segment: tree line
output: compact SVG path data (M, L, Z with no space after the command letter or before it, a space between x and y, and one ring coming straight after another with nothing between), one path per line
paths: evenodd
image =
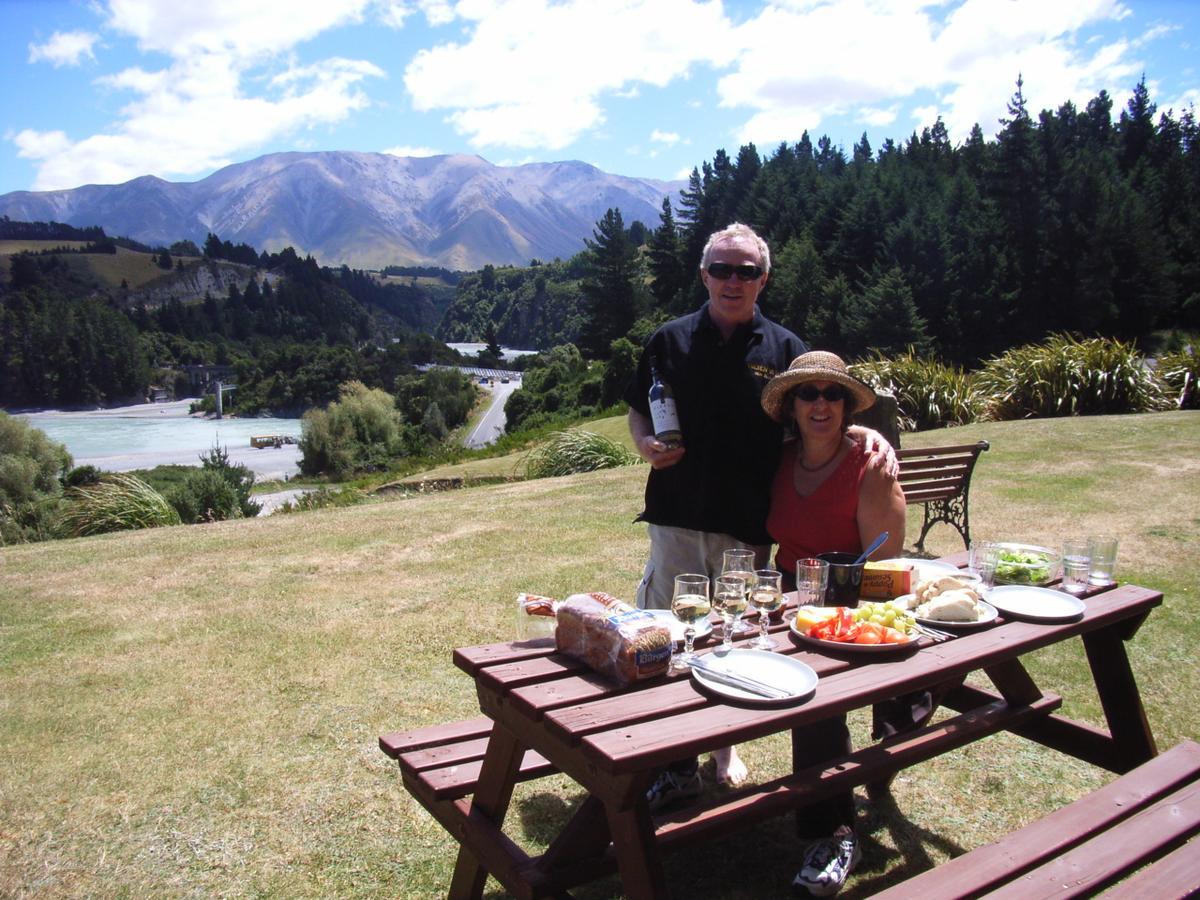
M676 201L664 200L658 225L647 231L639 222L626 227L619 210L609 209L577 259L524 269L501 269L466 277L439 333L458 336L491 320L504 343L545 347L573 341L593 357L608 358L616 339L647 334L653 324L696 308L705 300L697 268L708 234L736 220L749 224L767 239L773 251L771 278L761 300L764 311L818 347L833 349L851 358L914 350L968 367L1005 350L1062 332L1147 342L1157 331L1200 328L1200 142L1193 110L1158 112L1143 79L1115 118L1112 98L1103 91L1079 110L1071 101L1033 116L1019 80L995 140L986 140L979 125L956 147L941 120L904 141L887 140L874 151L865 134L848 154L825 137L781 144L765 157L750 143L731 156L721 149L694 171Z

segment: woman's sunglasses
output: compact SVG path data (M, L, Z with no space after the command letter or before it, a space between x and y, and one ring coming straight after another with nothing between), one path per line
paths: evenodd
M710 277L723 281L729 279L735 275L740 281L748 282L758 279L764 274L762 269L758 266L749 264L735 265L727 263L710 263L706 270Z
M842 386L834 384L820 390L812 385L805 385L793 390L793 396L807 403L815 402L820 396L830 403L834 403L846 400L846 391Z

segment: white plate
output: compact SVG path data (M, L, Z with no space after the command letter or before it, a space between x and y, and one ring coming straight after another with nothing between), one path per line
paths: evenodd
M998 618L998 610L992 605L983 601L977 601L982 613L980 618L974 621L947 621L915 616L918 623L934 628L956 630L969 630L989 626Z
M943 574L957 574L961 571L954 565L936 560L913 558L896 558L871 562L881 562L912 565L915 569L913 576L914 587L917 582L931 579Z
M893 654L914 649L919 643L919 636L910 636L909 640L903 643L877 644L858 644L846 642L830 641L811 637L796 627L795 618L789 619L789 628L794 638L805 644L825 650L840 652L880 654Z
M681 643L685 640L685 626L668 610L648 609L643 611L657 618L670 629L671 638L674 642ZM695 639L710 634L713 627L710 617L706 617L695 624Z
M1080 618L1085 610L1085 604L1078 599L1060 591L1039 587L1023 585L1004 585L993 588L988 595L989 602L1003 614L1014 618L1038 622L1065 622Z
M734 649L725 654L705 653L703 659L709 665L763 682L788 693L787 698L768 698L716 680L697 668L691 668L692 677L705 689L740 702L766 705L797 702L810 696L815 690L818 680L816 672L805 663L779 653L750 649Z

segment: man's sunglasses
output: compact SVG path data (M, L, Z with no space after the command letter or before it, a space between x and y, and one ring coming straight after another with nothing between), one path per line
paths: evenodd
M710 277L723 281L729 279L735 275L740 281L747 282L758 279L764 274L762 269L758 266L749 264L736 265L725 263L710 263L706 270Z
M794 390L793 395L805 402L810 403L815 402L818 397L823 397L828 403L835 403L846 399L846 391L842 386L834 384L820 390L812 385L804 385Z

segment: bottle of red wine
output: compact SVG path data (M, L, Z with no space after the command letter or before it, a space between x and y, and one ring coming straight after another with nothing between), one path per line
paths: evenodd
M648 397L652 423L656 439L672 449L681 445L682 436L673 392L669 384L662 380L658 371L656 359L651 359L651 384Z

